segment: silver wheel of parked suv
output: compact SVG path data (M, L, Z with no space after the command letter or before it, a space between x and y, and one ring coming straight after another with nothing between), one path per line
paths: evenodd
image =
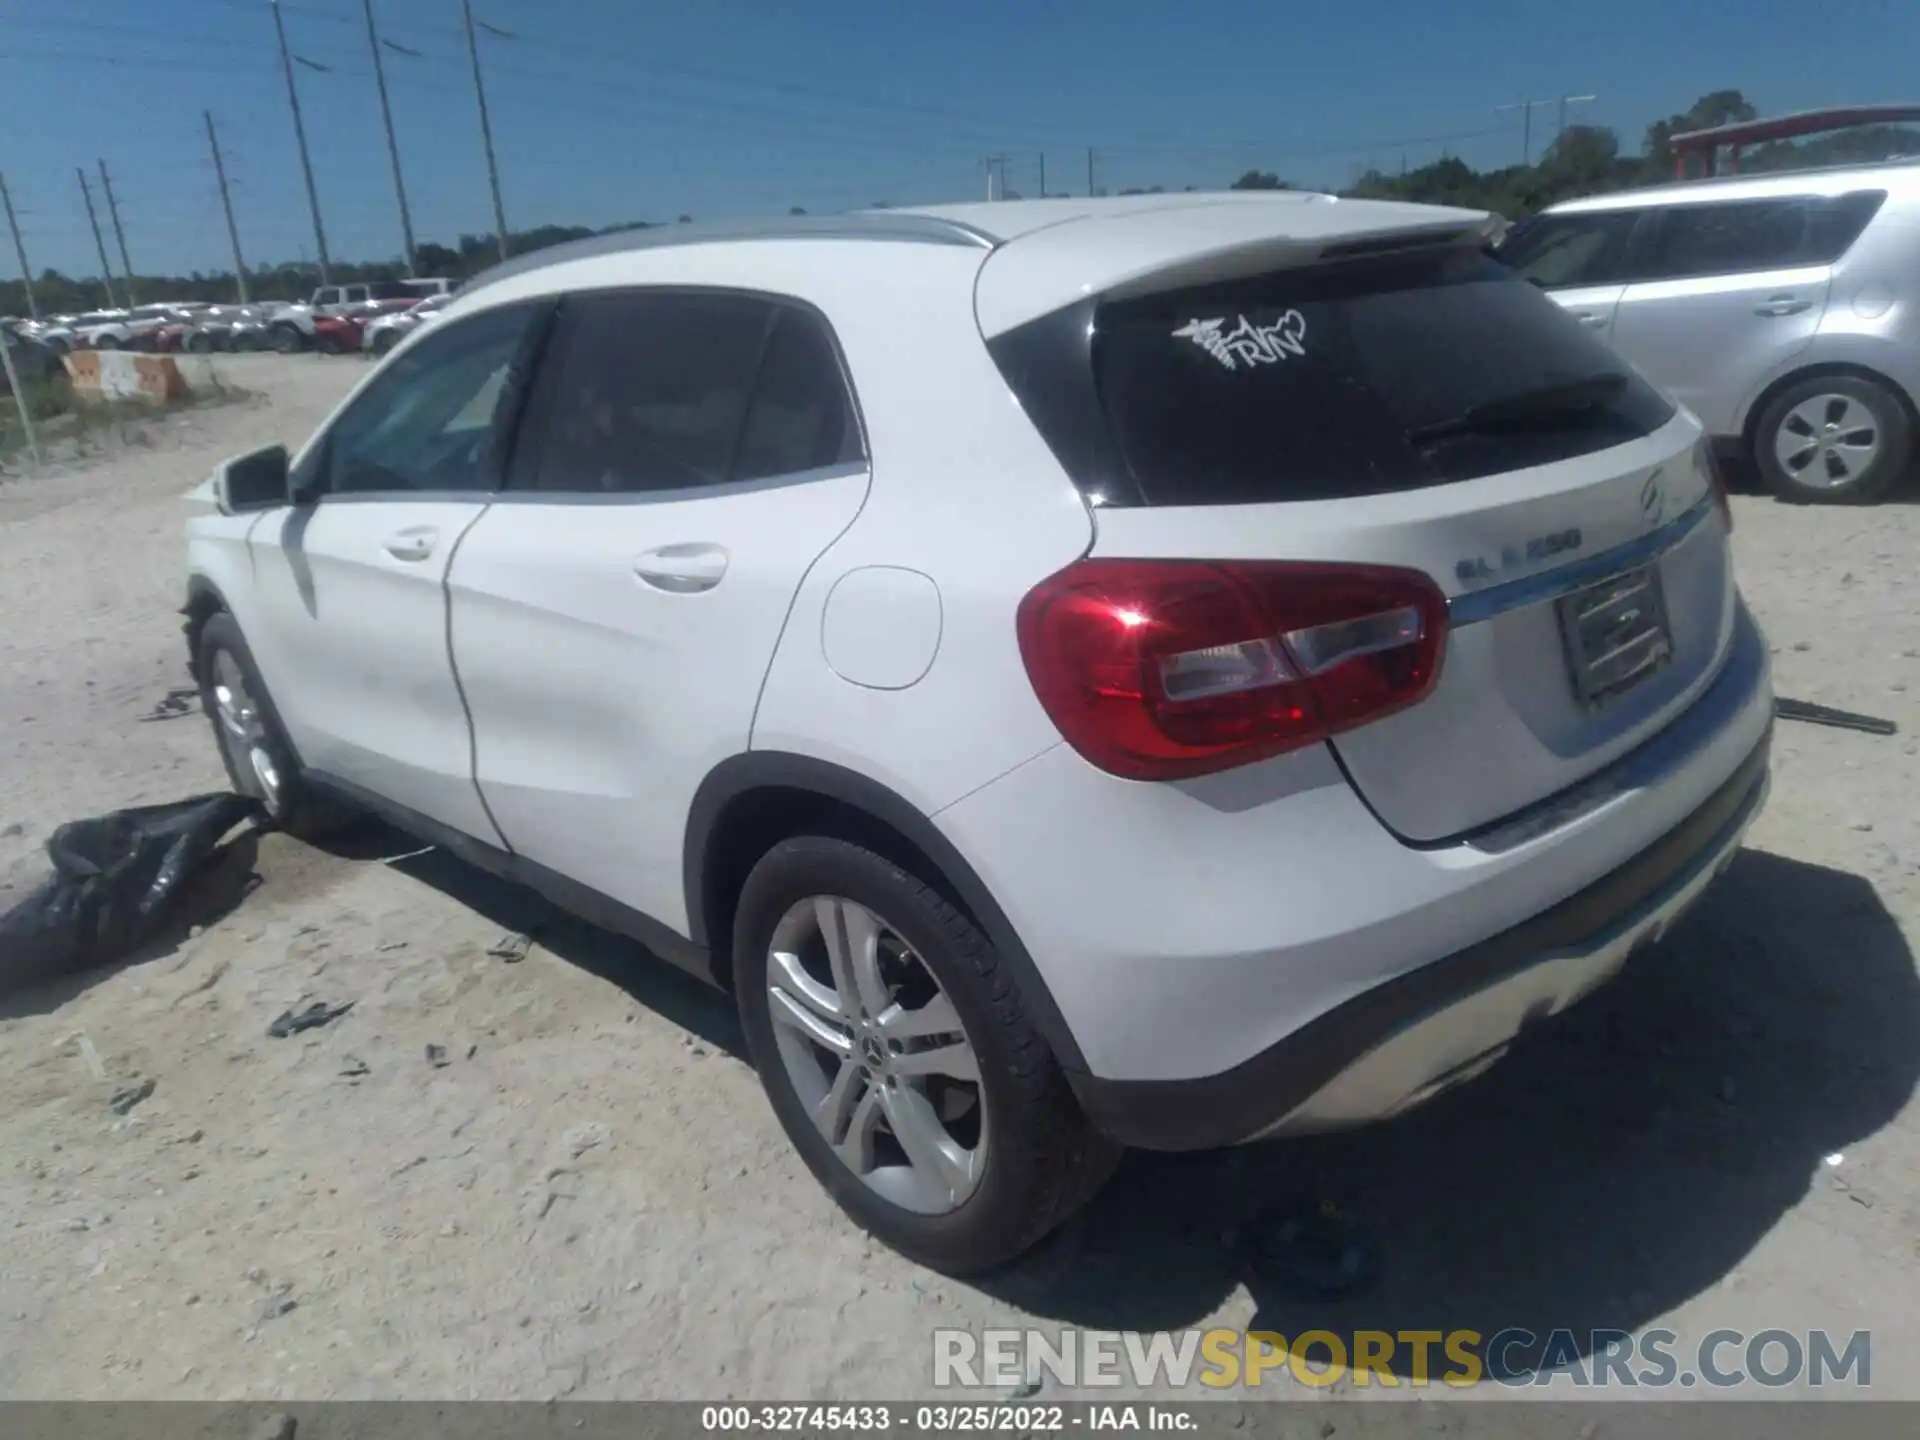
M987 1159L989 1127L980 1086L980 1063L952 1001L905 940L879 915L850 899L821 895L794 903L776 926L768 954L767 989L774 1036L789 1082L836 1155L870 1190L916 1214L945 1214L959 1207L975 1190Z
M1754 440L1755 460L1769 488L1781 498L1806 503L1861 503L1877 498L1903 477L1911 456L1912 428L1905 406L1888 388L1873 380L1849 373L1813 377L1788 387L1767 406L1757 426Z
M782 840L758 860L745 880L733 918L733 979L748 1047L776 1116L808 1167L851 1217L898 1250L937 1269L963 1274L991 1268L1023 1252L1084 1204L1111 1173L1120 1151L1088 1125L1052 1052L1033 1026L1006 965L983 933L941 890L868 845L836 835L808 834Z

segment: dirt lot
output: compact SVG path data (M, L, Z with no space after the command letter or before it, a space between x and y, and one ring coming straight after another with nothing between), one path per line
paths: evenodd
M979 1286L950 1282L897 1259L844 1224L781 1138L741 1053L729 1005L645 957L435 853L328 854L272 834L250 859L264 883L223 919L127 966L58 983L0 1008L0 1397L914 1397L931 1391L931 1327L1070 1323L1133 1331L1210 1324L1272 1328L1667 1327L1696 1339L1715 1326L1872 1329L1875 1392L1920 1395L1919 1005L1913 954L1920 903L1920 505L1814 512L1738 498L1741 579L1773 641L1781 693L1893 717L1898 738L1784 725L1771 806L1731 874L1667 947L1482 1081L1402 1123L1349 1137L1180 1160L1133 1157L1093 1210L1029 1263ZM184 675L179 497L225 454L307 432L362 370L356 361L244 356L226 367L258 400L154 421L53 474L0 486L0 907L39 877L43 838L59 821L223 784L203 719L140 720ZM1383 1245L1383 1281L1367 1299L1303 1307L1244 1258L1260 1211L1295 1196L1332 1197L1367 1217ZM356 1005L332 1026L283 1041L265 1034L276 1013L310 998ZM502 933L539 927L543 938L522 964L487 955ZM138 1075L158 1088L124 1120L107 1097Z

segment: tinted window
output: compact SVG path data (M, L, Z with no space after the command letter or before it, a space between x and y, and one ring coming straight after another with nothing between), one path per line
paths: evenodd
M1672 417L1672 407L1553 302L1479 251L1450 250L1426 255L1293 271L1102 305L1094 321L1092 375L1107 436L1089 446L1074 377L1059 367L1074 326L1086 330L1085 314L1069 311L1033 324L1061 331L1051 351L1041 334L995 341L996 356L1035 421L1082 485L1115 504L1194 505L1339 498L1417 489L1590 453L1648 434Z
M435 328L430 336L394 360L349 407L329 433L323 454L328 493L480 491L494 486L493 421L510 370L539 306L515 304Z
M552 358L544 363L534 402L539 419L538 457L527 483L540 490L597 493L672 491L725 483L746 416L753 379L775 312L770 303L749 297L635 292L570 299L564 303L561 333Z
M820 320L796 309L782 308L761 360L731 478L744 480L791 474L860 458L861 445L837 356Z
M1649 278L1680 278L1784 268L1800 263L1811 203L1804 199L1784 198L1666 207L1661 211L1646 268Z
M1515 227L1498 249L1498 258L1527 281L1549 289L1605 283L1617 274L1640 211L1608 211L1594 213L1538 216Z
M1806 250L1806 262L1816 264L1831 263L1839 259L1859 237L1886 199L1886 191L1862 191L1832 198L1817 205L1809 222Z
M388 281L370 284L367 288L369 298L381 300L414 298L416 292L404 281Z

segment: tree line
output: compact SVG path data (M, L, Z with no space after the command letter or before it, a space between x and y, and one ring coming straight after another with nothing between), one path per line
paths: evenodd
M1573 197L1666 182L1674 178L1673 134L1758 118L1758 112L1739 90L1719 90L1701 97L1691 108L1648 126L1638 154L1624 154L1614 130L1590 125L1569 125L1548 144L1536 163L1479 171L1452 155L1395 176L1370 169L1342 194L1353 197L1388 199L1490 210L1512 220ZM1824 165L1873 162L1903 155L1920 156L1920 131L1895 126L1865 126L1799 142L1775 142L1748 149L1741 157L1742 173ZM430 241L417 246L416 261L421 274L465 279L489 267L499 255L493 236L462 234L453 246ZM236 281L229 270L185 276L135 276L134 291L142 299L233 301ZM43 315L103 308L109 301L99 279L75 279L48 269L34 283ZM251 268L248 283L254 300L289 300L307 297L319 282L317 268L308 262ZM509 249L517 255L570 240L648 226L649 221L602 228L550 225L509 235ZM401 278L407 271L399 260L331 264L329 277L337 283ZM1276 172L1252 168L1230 183L1238 190L1298 189ZM14 279L0 284L0 314L27 314L24 285ZM1165 186L1125 189L1122 194L1160 193Z

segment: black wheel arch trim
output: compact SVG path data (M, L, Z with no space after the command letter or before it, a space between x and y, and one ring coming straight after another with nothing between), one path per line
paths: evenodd
M1046 1040L1063 1070L1084 1073L1087 1064L1050 990L1021 939L984 882L958 849L917 807L880 782L832 762L787 752L749 751L719 763L702 782L692 802L684 841L683 870L688 920L692 941L704 949L711 946L708 885L714 838L730 805L757 790L778 789L810 793L866 815L898 833L924 855L983 931L1009 968L1032 1023Z

